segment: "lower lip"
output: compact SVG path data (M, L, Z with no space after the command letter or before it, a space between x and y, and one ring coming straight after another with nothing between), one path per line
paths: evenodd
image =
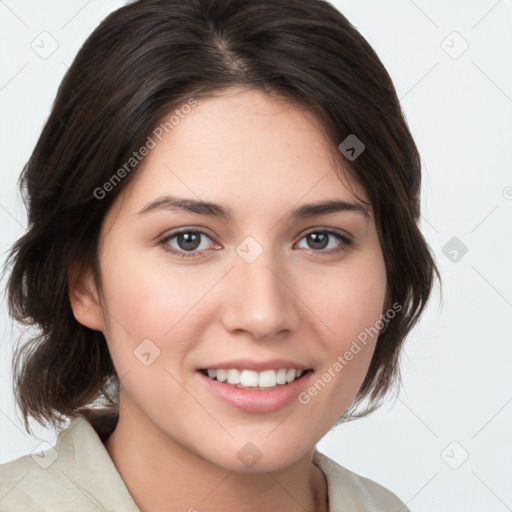
M309 370L298 379L292 382L272 390L255 390L243 389L211 379L199 371L197 373L206 386L216 397L220 398L232 406L246 412L253 413L267 413L276 411L285 407L297 399L298 395L306 388L313 371Z

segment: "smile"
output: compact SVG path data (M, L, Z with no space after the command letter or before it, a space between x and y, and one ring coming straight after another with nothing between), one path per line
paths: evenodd
M238 369L232 368L230 369L204 369L199 371L211 379L219 382L228 384L241 389L250 389L271 390L288 384L298 379L304 374L304 370L298 369L288 369L284 368L276 369L271 369L259 372L247 369Z
M298 403L297 396L306 389L313 376L313 370L306 367L298 368L284 368L277 364L274 370L268 362L264 364L252 364L252 366L260 366L259 370L236 367L227 364L225 368L209 368L198 369L196 374L204 390L222 403L248 413L271 413ZM249 366L249 363L242 366Z

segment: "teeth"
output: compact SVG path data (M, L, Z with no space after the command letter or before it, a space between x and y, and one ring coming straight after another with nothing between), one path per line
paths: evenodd
M258 387L259 383L259 379L258 372L244 369L241 373L240 376L240 384L246 387Z
M236 369L228 369L227 372L227 382L230 384L240 384L240 371Z
M273 369L260 372L246 369L241 370L237 369L207 369L208 378L215 379L220 382L226 382L231 385L239 387L258 388L274 388L278 385L283 385L292 382L303 374L304 370L288 369L282 368L275 370Z
M276 386L277 377L276 376L276 371L274 370L266 370L268 371L264 371L259 374L259 387L272 387ZM295 370L290 370L293 371L295 375Z
M283 369L279 369L276 374L276 380L277 384L285 384L287 381L287 377L286 379L287 374L287 370L282 368Z

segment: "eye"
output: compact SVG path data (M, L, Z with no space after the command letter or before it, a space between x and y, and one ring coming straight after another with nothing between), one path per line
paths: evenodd
M206 250L205 246L201 248L201 238L204 237L211 239L207 234L202 231L196 230L181 230L170 234L158 242L163 246L163 248L181 258L194 257L200 256L197 252L191 252L196 250L201 251ZM176 239L177 249L172 247L170 243L172 239Z
M198 230L185 229L173 232L163 238L159 243L167 251L172 253L181 258L201 257L201 252L208 250L207 247L202 246L202 237L212 240L205 232ZM306 239L312 250L318 253L328 255L340 252L349 248L352 244L352 240L347 236L336 231L328 229L311 231L302 237L301 240ZM338 242L329 250L324 250L333 239ZM171 243L174 239L177 247L173 246ZM217 245L217 248L221 247Z
M327 255L340 252L349 248L352 244L352 239L345 235L333 230L327 229L319 230L311 231L303 236L302 240L306 239L309 246L315 251L312 252L319 252ZM338 241L334 244L334 248L326 251L322 250L325 249L333 239Z

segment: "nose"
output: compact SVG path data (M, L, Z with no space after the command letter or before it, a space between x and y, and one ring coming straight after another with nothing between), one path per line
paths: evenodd
M232 270L228 275L223 296L225 297L222 313L222 322L226 330L233 333L240 331L247 333L252 337L259 340L274 338L279 335L292 332L298 328L300 321L299 309L301 304L300 300L294 293L292 280L290 272L285 272L283 264L277 264L270 250L264 250L256 260L250 263L237 256Z

